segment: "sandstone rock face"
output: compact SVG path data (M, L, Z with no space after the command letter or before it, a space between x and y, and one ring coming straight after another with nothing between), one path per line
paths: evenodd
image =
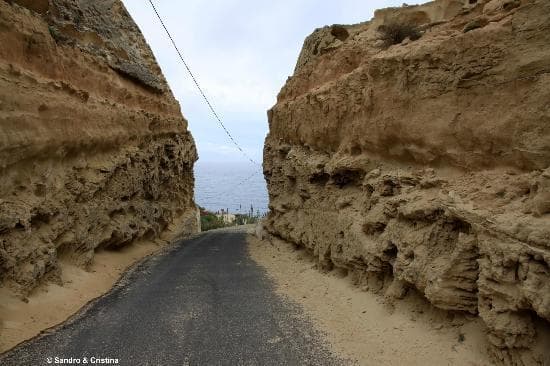
M509 364L541 364L550 359L548 352L535 349L537 342L550 342L550 16L550 2L543 0L502 1L437 1L420 6L408 6L378 11L372 21L350 26L339 25L318 29L306 39L294 73L280 92L276 105L268 112L270 130L264 150L264 171L270 195L270 211L265 228L272 234L311 250L324 268L341 267L353 275L357 283L373 291L400 298L410 288L420 291L434 307L479 315L486 322L495 360ZM381 31L397 25L409 25L419 32L420 40L407 37L391 46L381 41Z
M2 1L0 5L0 160L0 282L23 292L30 290L44 279L57 279L59 274L58 261L63 258L84 265L89 264L96 250L119 248L141 238L154 239L170 225L179 224L187 233L199 230L193 198L193 165L197 158L195 146L179 107L141 33L119 0L101 1L80 0Z

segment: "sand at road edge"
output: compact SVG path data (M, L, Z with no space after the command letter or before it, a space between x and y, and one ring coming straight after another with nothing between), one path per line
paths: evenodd
M165 247L168 242L164 240L159 239L154 242L149 241L132 244L117 251L99 251L95 253L93 262L88 271L69 263L60 263L63 286L52 283L47 283L34 290L28 297L28 302L23 301L7 288L0 287L0 349L0 353L7 351L21 342L37 335L42 331L61 323L77 312L90 301L108 292L128 268L141 259Z
M360 289L352 285L349 279L334 271L325 275L313 267L315 262L302 250L296 250L292 245L279 240L261 241L249 234L248 239L249 252L253 260L266 269L267 273L275 282L278 294L302 306L322 333L326 334L327 340L335 353L344 358L354 360L361 365L491 365L486 351L488 344L484 334L484 325L474 317L467 319L457 316L452 316L445 312L434 308L425 300L414 294L396 302L394 307L388 304L383 297Z

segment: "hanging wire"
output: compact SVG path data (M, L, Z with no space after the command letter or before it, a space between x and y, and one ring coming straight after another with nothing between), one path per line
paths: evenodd
M218 123L225 132L231 141L236 147L243 155L249 161L254 165L261 166L260 164L250 157L238 143L224 124L218 114L215 110L212 104L207 97L200 86L197 80L186 61L185 61L172 36L152 1L153 0L148 0L156 15L161 24L169 38L179 57L186 69L196 87L203 98L214 117Z

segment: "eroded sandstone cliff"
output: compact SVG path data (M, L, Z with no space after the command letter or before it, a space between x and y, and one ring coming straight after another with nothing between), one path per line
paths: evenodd
M180 225L185 232L197 232L196 208L193 199L193 165L197 158L194 142L179 108L144 38L120 1L62 0L1 0L0 5L0 156L0 282L19 291L28 291L45 279L59 279L59 259L65 259L83 265L90 264L96 250L119 248L139 239L154 239L170 225Z
M326 270L335 267L346 269L359 285L397 299L412 289L421 292L434 307L480 315L486 324L495 360L510 364L542 364L550 361L548 351L534 352L534 344L550 341L550 4L547 0L518 0L466 1L440 0L423 5L379 10L370 22L348 26L336 25L319 29L306 39L294 73L279 94L277 104L268 112L270 130L264 150L264 171L270 195L270 212L265 226L270 233L311 251Z

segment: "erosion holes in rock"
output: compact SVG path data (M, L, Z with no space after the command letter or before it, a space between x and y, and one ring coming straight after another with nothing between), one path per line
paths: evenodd
M143 199L147 201L154 201L156 196L151 187L149 186L145 187L144 186Z
M335 267L334 272L335 276L340 278L344 278L348 276L349 271L347 268L339 267Z
M535 324L535 328L537 336L537 343L535 346L535 350L541 353L542 365L546 366L550 366L550 347L547 346L550 345L550 321L544 319L535 314L534 313L533 318Z
M397 246L393 243L392 242L388 242L388 246L383 251L384 256L386 257L385 259L392 264L395 260L397 258L398 250Z
M125 210L122 208L118 208L116 209L115 209L110 212L109 213L109 217L112 221L113 220L120 217L124 216Z
M109 238L105 240L98 245L95 250L105 250L116 251L121 249L126 244L130 242L133 238L126 235L118 230L113 230Z
M386 227L386 223L376 221L378 222L368 222L364 224L363 225L363 232L368 235L380 235L384 231Z
M471 225L467 222L459 218L451 218L448 222L448 223L452 229L454 231L467 234L471 233L472 229Z
M413 261L414 261L415 255L414 250L409 250L405 252L404 259L409 263Z
M309 183L320 186L323 186L327 184L330 178L329 174L322 172L324 173L316 173L312 174L309 178Z
M362 149L361 146L357 145L352 145L349 149L349 151L350 155L355 156L357 156L361 154L362 153Z
M34 188L34 192L35 196L40 197L45 197L47 192L46 185L41 183L37 183Z
M288 158L289 153L291 149L292 148L288 145L282 145L277 148L277 151L280 158L284 160Z
M334 264L331 258L331 250L330 245L323 254L319 256L319 267L321 271L326 272L332 271L334 268Z
M400 185L398 181L396 179L392 178L384 178L379 188L379 192L381 196L386 197L394 196L395 195L399 193Z
M331 28L331 35L343 42L349 37L349 33L345 27L340 25L333 25Z
M67 242L60 245L56 248L56 255L59 260L64 261L70 261L74 252L74 243L70 242Z
M48 11L50 6L48 0L13 0L10 2L14 2L37 13L44 14Z
M297 186L296 185L297 180L295 176L287 176L287 180L289 184L289 188L293 188Z
M50 214L41 212L37 212L31 216L30 223L31 227L35 229L43 225L44 224L49 224L51 218Z
M337 187L342 188L349 186L359 186L362 182L365 175L365 171L360 169L344 169L334 172L331 176L332 184L336 185Z
M143 235L142 238L146 240L153 240L157 235L155 231L153 229L149 228Z
M517 0L513 0L515 1L510 1L503 4L503 10L508 11L509 11L520 6L521 5L521 1ZM550 361L549 359L548 365L550 365Z
M369 198L371 197L375 190L373 186L370 184L366 184L365 187L366 196Z
M305 250L305 248L297 243L293 242L291 242L292 244L293 249L296 251L301 251Z

